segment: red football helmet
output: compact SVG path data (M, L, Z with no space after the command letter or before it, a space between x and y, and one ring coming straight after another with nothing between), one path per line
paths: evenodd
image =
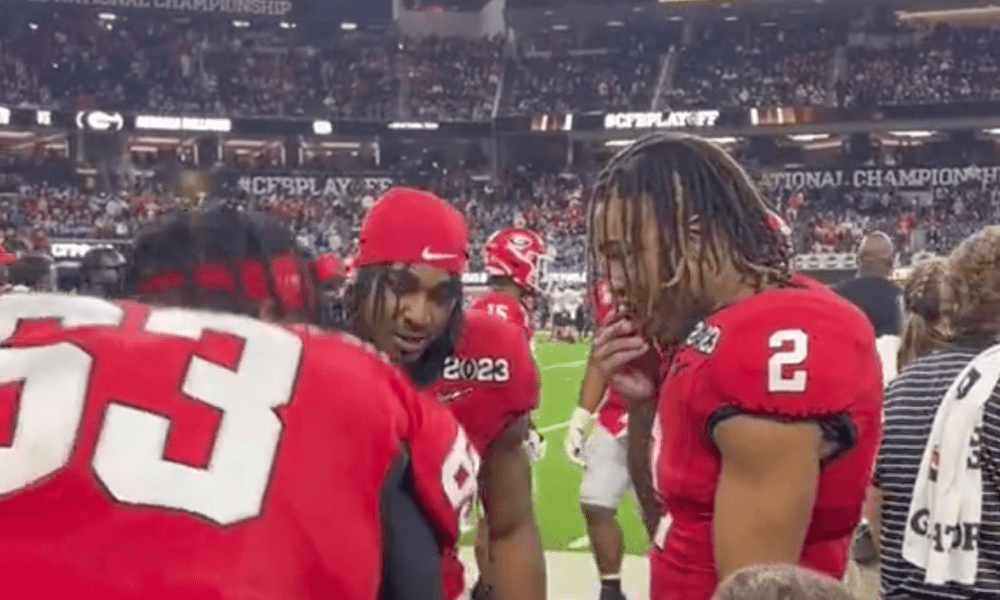
M325 253L317 256L313 262L316 272L317 279L321 283L334 279L345 277L345 272L339 260L335 254L331 253Z
M541 294L544 290L542 286L547 264L553 257L546 247L545 241L539 234L523 228L505 228L496 232L487 240L484 250L485 267L488 275L509 277L521 288L533 294Z

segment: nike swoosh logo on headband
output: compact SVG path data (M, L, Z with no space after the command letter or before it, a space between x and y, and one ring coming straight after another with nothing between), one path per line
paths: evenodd
M454 254L441 253L437 253L431 252L430 247L425 247L422 252L421 256L422 260L428 261L447 260L458 258L458 256Z

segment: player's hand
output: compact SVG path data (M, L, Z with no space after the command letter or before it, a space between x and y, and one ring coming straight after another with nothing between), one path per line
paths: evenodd
M597 366L606 380L612 384L627 401L642 401L652 399L656 393L656 370L658 366L658 358L655 350L641 335L635 324L626 318L613 320L598 333L593 342L591 359Z
M529 430L525 442L525 448L531 462L537 462L544 458L547 445L545 438L533 425Z
M576 407L570 420L567 433L564 439L564 449L570 461L581 467L585 467L584 451L585 435L586 429L593 417L587 410L581 407Z

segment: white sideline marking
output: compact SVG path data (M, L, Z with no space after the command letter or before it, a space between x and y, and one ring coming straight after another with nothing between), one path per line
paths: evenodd
M590 544L589 536L585 535L568 543L567 547L572 550L578 550L588 548Z
M551 600L577 600L597 598L600 587L600 583L592 553L584 551L545 551L547 574L547 597ZM622 589L629 600L649 600L649 570L647 557L626 555L622 567ZM466 581L470 585L474 582L477 572L472 548L463 548L459 551L466 568Z
M568 421L560 423L544 427L538 429L538 431L542 433L546 433L568 427L568 425L571 423Z

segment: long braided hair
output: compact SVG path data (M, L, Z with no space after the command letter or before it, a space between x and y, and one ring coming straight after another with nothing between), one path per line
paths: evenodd
M745 170L719 146L696 136L674 133L658 133L642 138L613 157L599 175L589 207L591 276L608 271L607 262L596 243L608 239L609 220L608 203L615 196L623 202L621 229L634 250L643 238L643 228L650 216L658 223L658 241L661 259L658 273L645 273L641 260L634 265L626 265L626 287L633 290L637 280L651 282L658 275L660 290L649 290L645 302L648 313L665 308L656 306L664 289L673 288L684 307L689 310L701 303L692 290L688 239L695 230L701 237L699 264L721 265L724 258L730 261L736 270L760 286L787 285L790 278L791 249L786 236L770 223L774 213Z
M182 306L212 309L257 316L258 304L246 295L240 267L247 260L260 262L268 292L279 319L294 318L317 323L320 315L316 283L312 274L302 259L296 242L288 228L265 215L221 207L206 211L178 212L167 216L149 229L139 234L134 242L131 257L125 273L125 289L128 296L136 296L139 284L159 273L178 272L184 274L184 285L179 289ZM295 257L304 306L300 308L285 305L279 293L272 260L276 257L286 255ZM197 266L206 264L225 264L231 273L235 288L230 292L206 290L198 285L195 273Z

